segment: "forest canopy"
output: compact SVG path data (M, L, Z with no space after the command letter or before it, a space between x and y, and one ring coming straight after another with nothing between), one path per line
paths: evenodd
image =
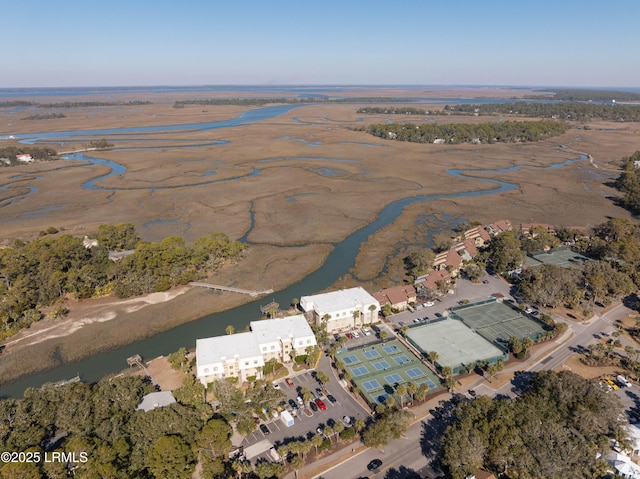
M90 235L99 241L97 246L85 247L83 239L66 234L44 236L28 243L17 241L10 247L0 249L0 340L8 337L43 317L42 309L54 306L69 297L78 299L96 297L112 293L122 298L158 291L162 291L205 277L225 261L237 260L246 246L237 241L231 241L224 233L215 233L207 237L201 237L189 246L182 237L168 237L158 243L140 240L133 225L125 223L118 225L101 225L96 233ZM110 259L109 251L131 250L127 255L116 261Z
M494 123L467 124L463 123L436 125L432 123L418 126L410 123L404 124L374 124L369 126L367 131L371 134L381 138L420 143L432 143L440 141L444 143L453 144L472 142L490 143L503 142L522 142L537 141L552 136L559 135L567 131L568 125L561 122L545 120L541 121L509 121Z

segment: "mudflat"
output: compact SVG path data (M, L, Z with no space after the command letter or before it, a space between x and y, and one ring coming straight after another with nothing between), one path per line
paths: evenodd
M441 145L402 143L376 138L358 129L369 124L389 121L421 123L426 118L398 115L363 115L356 112L360 105L319 103L297 107L273 118L239 126L217 129L158 130L151 133L119 133L105 137L116 146L111 151L87 152L87 156L111 161L125 167L123 174L109 175L112 167L73 159L0 168L0 241L29 240L50 225L75 235L87 234L103 223L133 222L144 239L155 241L171 235L181 235L189 241L221 230L233 238L245 237L251 245L246 260L217 272L215 280L252 290L266 285L279 289L304 277L320 265L334 244L368 223L389 203L407 197L448 194L491 189L497 185L477 178L497 179L515 184L519 187L499 194L431 199L409 205L394 222L365 241L353 270L339 285L364 284L370 290L400 281L401 256L409 249L423 243L441 216L486 222L508 217L513 223L538 222L560 225L595 225L609 218L630 216L608 197L618 195L607 183L619 173L620 159L637 151L639 127L635 124L599 122L575 123L566 134L536 143L477 145ZM107 299L68 303L72 314L60 322L45 321L9 340L0 369L0 381L7 381L22 373L46 367L53 350L62 351L66 360L77 360L97 350L130 342L212 312L232 307L247 299L230 294L212 297L189 288L136 306ZM63 119L22 121L31 111L0 111L0 136L49 132L200 123L232 119L253 107L196 105L173 109L173 100L195 96L182 94L166 98L153 96L151 105L111 107L65 108ZM383 96L444 98L466 96L510 98L530 92L519 90L410 90L378 88L349 93L353 96ZM73 151L103 136L91 133L77 138L53 137L46 143L60 151ZM498 121L498 117L432 116L427 119L439 123ZM557 169L544 167L580 158L588 158ZM448 169L461 169L474 178L453 176ZM467 171L503 169L520 165L522 169L499 172ZM159 302L169 301L161 307L173 314L157 314ZM138 325L132 335L120 325ZM442 103L420 104L425 108L442 108ZM16 140L0 140L0 147L16 144ZM93 190L85 185L93 179Z

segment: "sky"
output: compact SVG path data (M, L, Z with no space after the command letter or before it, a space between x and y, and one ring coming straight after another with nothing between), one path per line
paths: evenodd
M640 0L553 0L410 0L344 0L340 1L218 0L153 1L141 0L77 1L17 0L2 5L4 50L0 54L0 88L33 87L232 84L245 85L471 85L640 87L640 36L638 32Z

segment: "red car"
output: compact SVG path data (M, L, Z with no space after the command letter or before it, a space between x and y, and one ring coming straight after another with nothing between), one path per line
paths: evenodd
M317 406L318 406L320 410L326 410L326 406L322 400L318 398L314 400Z
M293 380L292 382L291 378L287 377L285 380L285 382L286 382L288 386L293 387L294 385Z
M354 338L352 334L353 333L347 332L346 335L348 339L352 339Z

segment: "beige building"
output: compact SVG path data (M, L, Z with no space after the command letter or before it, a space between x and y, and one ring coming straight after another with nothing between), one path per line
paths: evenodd
M310 296L303 296L300 300L300 305L311 321L311 318L317 326L325 322L328 333L346 331L379 321L378 315L380 308L379 302L361 287L357 287Z
M262 368L269 359L275 359L280 362L289 362L297 355L306 354L307 349L317 345L315 336L303 314L289 317L250 322L250 332L200 339L196 340L196 375L200 382L205 385L217 379L237 377L241 383L251 377L262 378Z

